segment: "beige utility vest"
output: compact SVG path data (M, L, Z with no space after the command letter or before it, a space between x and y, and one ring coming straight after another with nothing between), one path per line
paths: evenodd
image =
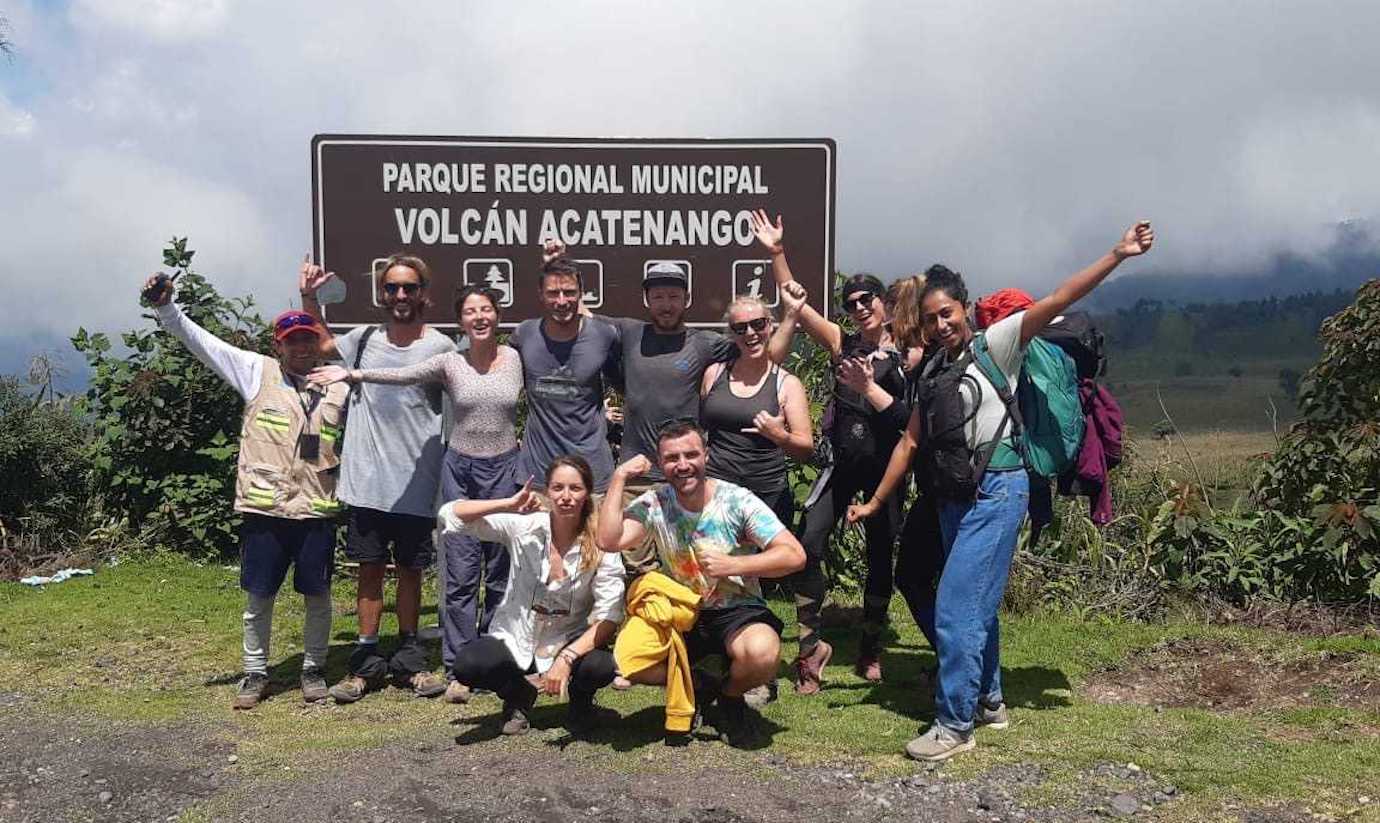
M277 359L264 357L260 391L246 406L243 415L234 510L292 519L331 518L344 509L335 496L345 403L350 388L344 383L331 384L322 392L317 386L300 392L285 379ZM300 456L300 439L303 434L316 434L320 437L317 460L307 461Z

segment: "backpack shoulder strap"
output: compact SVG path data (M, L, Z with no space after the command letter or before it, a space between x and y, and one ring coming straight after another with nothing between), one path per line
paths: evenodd
M365 329L361 336L353 363L352 369L359 369L362 361L363 354L372 335L380 328L372 325Z
M992 358L984 336L980 333L975 337L971 346L974 360L979 369L996 390L1006 409L1014 425L1013 432L1018 438L1023 427L1023 423L1018 404L1005 375ZM998 432L997 440L1000 439L1005 420Z

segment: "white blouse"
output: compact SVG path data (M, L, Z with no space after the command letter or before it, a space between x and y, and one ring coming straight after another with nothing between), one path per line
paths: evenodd
M580 571L580 548L575 544L563 555L564 579L550 582L550 515L546 511L523 515L507 513L491 514L466 523L455 515L451 503L446 503L438 516L446 533L463 532L478 539L503 544L509 551L511 559L507 589L490 622L488 634L503 641L520 668L527 669L535 662L537 672L546 672L561 649L584 633L587 627L603 620L620 624L624 615L624 568L620 554L603 553L600 562L590 570Z

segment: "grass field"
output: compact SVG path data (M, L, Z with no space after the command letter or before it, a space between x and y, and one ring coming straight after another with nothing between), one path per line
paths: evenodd
M1301 804L1353 819L1380 820L1358 797L1373 793L1380 757L1380 689L1349 698L1352 686L1374 685L1380 668L1380 636L1311 638L1182 622L1148 625L1077 621L1064 616L1023 616L1003 623L1004 675L1014 723L1008 732L981 731L979 749L945 767L957 778L1004 764L1036 763L1047 777L1026 800L1055 802L1075 794L1088 769L1100 763L1133 763L1178 786L1182 800L1155 810L1155 820L1214 820L1239 804ZM301 600L287 593L279 600L273 659L280 694L253 712L232 713L228 710L238 672L241 595L232 569L164 557L132 561L41 591L0 583L0 682L32 697L37 711L136 725L210 716L232 723L242 769L277 773L313 752L350 752L401 740L450 738L454 716L489 716L499 708L491 697L457 708L390 690L352 706L305 711L295 690L301 638ZM887 683L873 686L851 675L853 633L845 628L825 631L838 648L825 691L813 699L797 697L783 680L780 699L764 708L775 754L800 763L851 763L874 775L905 774L916 769L899 751L931 715L912 681L934 659L897 600L893 613L897 633L886 657ZM1327 666L1344 659L1347 687L1321 686L1290 702L1222 707L1109 701L1093 696L1088 686L1109 672L1131 672L1146 651L1187 640L1206 642L1263 672L1282 666ZM668 766L675 754L659 745L662 694L642 688L600 697L624 718L613 738L581 755L620 773ZM349 581L337 582L330 678L341 677L353 635ZM1242 440L1222 458L1254 448L1254 441ZM792 627L791 607L780 601L773 606ZM782 657L794 655L792 628ZM391 613L385 616L384 635L394 632Z
M1140 436L1149 435L1157 423L1166 418L1159 399L1181 432L1219 431L1270 432L1277 426L1281 433L1296 414L1296 408L1281 390L1277 378L1244 376L1239 378L1225 377L1182 377L1146 380L1108 381L1108 386L1121 406L1127 422L1134 433Z

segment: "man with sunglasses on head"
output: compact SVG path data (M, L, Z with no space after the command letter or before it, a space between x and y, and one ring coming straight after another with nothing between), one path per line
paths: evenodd
M272 322L275 358L236 348L194 323L173 300L173 285L159 274L145 282L144 294L165 330L179 339L198 359L233 387L245 401L233 509L241 514L241 587L247 593L243 619L243 664L245 673L232 705L237 709L253 709L268 693L268 663L274 600L290 566L294 566L294 588L305 598L304 651L300 681L304 701L313 703L327 697L325 674L332 612L330 593L336 530L334 521L341 508L336 498L338 451L346 392L344 386L318 387L307 382L306 374L321 361L318 344L324 330L315 318L301 311L285 311Z
M616 331L609 325L581 311L582 277L576 264L562 254L545 254L537 280L542 316L521 321L511 334L508 344L520 353L528 410L518 462L518 484L531 479L534 489L544 492L548 469L558 457L574 454L588 460L596 492L604 492L613 467L604 412L604 371L617 347Z
M336 703L354 703L370 690L382 687L388 678L422 696L433 697L446 691L446 681L427 669L429 656L417 637L423 573L433 560L434 514L443 458L441 386L434 384L398 385L363 383L353 388L338 497L350 507L345 554L359 564L357 603L359 634L346 677L329 690ZM351 369L386 369L413 365L456 348L451 340L425 324L430 270L421 258L400 253L392 255L376 270L375 283L386 320L381 326L358 327L339 337L326 330L320 341L320 355L342 361ZM386 568L390 560L395 564L397 580L396 608L400 641L390 658L384 659L378 648ZM316 291L334 276L306 259L298 281L305 311L322 320Z

